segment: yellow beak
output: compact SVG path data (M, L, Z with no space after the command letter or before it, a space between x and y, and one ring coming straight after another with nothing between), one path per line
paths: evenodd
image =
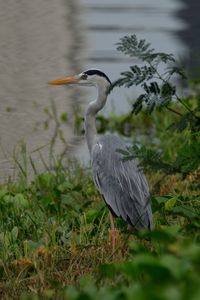
M67 76L67 77L60 79L53 80L48 82L48 84L55 85L62 85L73 84L78 83L80 79L79 78L78 76Z

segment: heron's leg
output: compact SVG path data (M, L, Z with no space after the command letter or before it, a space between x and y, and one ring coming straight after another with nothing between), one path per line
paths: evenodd
M115 251L115 246L116 242L117 232L115 228L113 217L111 213L112 212L109 212L109 216L111 224L111 239L112 249L112 253L116 252Z

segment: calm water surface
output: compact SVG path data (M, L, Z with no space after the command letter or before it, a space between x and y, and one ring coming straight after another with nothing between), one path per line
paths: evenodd
M167 0L163 1L153 0L123 0L125 1L115 0L102 1L96 0L84 0L87 8L86 22L88 30L88 53L86 67L101 68L113 81L119 77L120 72L127 70L131 63L138 63L129 60L122 54L116 51L116 44L122 36L127 35L136 34L139 38L143 38L150 42L156 50L168 53L172 53L178 57L182 57L187 55L187 48L178 37L179 31L183 29L188 25L176 17L176 13L183 8L183 4L179 1L175 0ZM111 111L114 106L119 114L127 111L128 107L126 100L128 96L134 96L138 93L135 89L131 91L120 88L113 92L107 105L106 111Z
M20 145L22 141L26 143L28 152L32 155L40 170L37 148L41 148L43 156L48 160L49 146L54 135L55 129L58 125L52 118L52 100L56 103L57 110L56 119L64 110L67 114L70 120L79 101L83 102L85 98L91 101L95 96L94 91L87 90L87 98L84 89L53 87L46 85L47 81L68 74L80 72L84 68L100 68L113 80L117 79L122 71L127 70L131 61L116 51L116 44L123 35L135 33L139 38L144 38L151 42L154 48L161 51L173 53L177 56L187 55L187 49L178 37L178 33L186 27L185 23L176 17L177 12L184 6L180 1L172 0L159 1L155 0L109 0L105 1L95 0L36 0L32 1L0 0L0 110L1 114L0 123L0 177L3 178L14 173L13 161L14 149ZM104 112L106 114L113 110L118 113L126 112L130 108L126 98L133 98L139 92L135 89L129 90L120 89L115 90L110 96ZM62 124L60 128L64 131L64 137L69 144L73 144L74 136L70 121L68 125ZM83 160L88 161L87 151L84 144L81 148L79 143L77 149L77 156ZM61 153L65 146L59 138L53 149L55 155Z
M178 37L179 31L184 30L188 25L175 16L184 6L181 1L171 0L160 1L156 0L126 0L122 1L118 0L109 0L105 1L95 0L84 0L86 7L86 15L85 22L88 30L87 37L87 44L86 69L91 67L101 69L110 77L111 81L119 78L120 72L127 70L130 64L137 63L137 61L132 61L116 50L116 44L120 38L126 35L136 34L138 38L143 38L150 42L157 51L162 51L168 53L173 53L177 58L187 56L188 50ZM121 87L120 89L116 88L109 96L109 99L102 113L106 115L113 111L118 114L124 113L128 111L130 107L132 99L137 96L140 91L139 88L125 89ZM86 145L84 144L78 151L79 157L86 163L89 159ZM88 91L88 101L95 97L95 91Z
M77 65L81 68L82 61L81 54L81 41L82 29L79 10L79 3L75 0L36 0L32 1L22 0L18 1L14 0L0 0L0 113L0 177L15 176L14 158L18 160L21 158L15 153L19 153L22 142L26 144L28 156L31 154L39 171L43 169L38 148L47 164L49 161L49 154L52 138L54 138L56 129L63 129L63 138L70 144L73 139L73 132L70 125L62 124L58 124L61 112L66 112L70 116L72 113L72 103L75 96L75 91L70 89L60 88L52 88L46 84L51 79L66 75L66 72L73 73L78 71ZM64 151L65 146L60 138L56 138L54 147L52 149L55 156ZM53 100L56 104L56 113L51 104ZM79 60L74 59L79 56Z

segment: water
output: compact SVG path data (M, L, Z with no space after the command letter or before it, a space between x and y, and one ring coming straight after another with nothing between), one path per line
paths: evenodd
M51 141L59 124L51 117L52 113L51 101L55 101L57 109L57 118L59 119L60 115L63 111L68 113L69 117L72 113L72 103L75 96L74 90L48 86L47 82L51 79L66 75L67 72L73 73L78 71L77 65L81 68L82 60L80 48L81 50L81 22L79 19L79 6L75 0L60 0L56 1L52 0L36 0L32 1L22 0L0 0L0 106L1 117L0 122L0 177L14 176L15 171L14 164L14 155L18 152L22 142L26 143L28 153L32 155L39 170L41 170L41 160L38 158L39 152L34 150L40 148L44 159L48 164L48 158ZM68 143L71 143L74 136L70 125L62 124L59 128L63 129L64 137ZM55 155L61 153L65 147L60 139L57 138L53 150ZM76 62L72 56L72 52L75 57L80 57ZM78 22L79 26L74 26L74 22Z
M84 0L86 7L86 15L85 22L88 30L87 45L86 68L98 68L103 70L109 77L112 81L119 78L120 72L128 70L130 65L138 62L132 61L116 50L116 44L120 38L126 35L136 34L139 39L143 38L150 42L157 51L162 51L166 53L173 53L178 59L188 55L188 49L178 37L179 32L187 29L187 24L176 16L179 11L185 7L181 1L171 0L160 1L156 0L126 0L122 1L118 0L109 0L105 1L95 0ZM114 111L117 114L125 113L130 110L131 104L133 100L141 91L140 89L135 87L130 89L120 88L115 89L110 95L105 108L101 111L105 116ZM86 145L84 142L78 151L78 155L81 160L87 164L89 159ZM95 97L95 92L90 90L88 93L88 102Z
M0 130L0 179L10 176L15 172L13 160L14 152L18 152L20 143L24 141L27 146L27 150L33 157L39 170L41 170L41 165L36 149L40 148L43 156L47 162L51 140L55 135L55 131L58 127L64 131L64 137L68 145L73 145L74 137L72 126L73 120L67 125L58 123L55 119L60 120L60 115L64 110L71 121L74 109L79 110L78 102L85 98L85 90L73 88L53 87L48 86L47 82L52 79L69 74L77 73L84 69L92 67L101 69L113 80L117 79L122 71L127 70L131 61L116 51L116 44L123 35L135 33L139 38L144 38L151 42L155 49L166 52L171 52L178 56L187 54L187 49L178 38L178 32L186 27L185 23L176 17L177 13L183 6L180 1L170 0L161 1L155 0L123 0L109 0L105 1L95 0L36 0L32 1L20 0L0 0L0 109L1 113ZM114 109L116 113L124 113L130 108L126 98L132 99L139 91L135 90L125 90L121 88L116 90L109 96L109 100L103 113L107 114ZM60 139L56 139L56 143L52 150L55 155L61 153L66 147ZM82 160L88 161L87 150L78 144L77 151ZM57 109L57 115L52 118L51 101L55 101ZM94 97L94 91L88 90L87 95L88 101Z
M132 62L122 54L116 51L116 44L122 36L127 35L136 34L138 38L143 38L150 42L157 51L162 51L168 53L172 53L177 57L181 57L187 55L187 48L178 37L178 32L183 30L188 26L181 20L176 17L177 12L182 9L184 5L180 1L172 0L159 1L157 0L124 0L126 1L114 0L103 1L95 0L84 0L87 7L86 23L88 28L88 53L86 66L102 69L110 77L111 81L119 78L120 72L127 70L130 64L137 62ZM138 89L127 90L121 88L115 90L111 95L104 113L108 113L115 108L116 113L125 113L130 108L126 98L134 98L138 93Z

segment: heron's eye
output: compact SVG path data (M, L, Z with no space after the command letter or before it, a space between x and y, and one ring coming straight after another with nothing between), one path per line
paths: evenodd
M84 73L81 75L81 79L86 80L88 77L88 75Z

